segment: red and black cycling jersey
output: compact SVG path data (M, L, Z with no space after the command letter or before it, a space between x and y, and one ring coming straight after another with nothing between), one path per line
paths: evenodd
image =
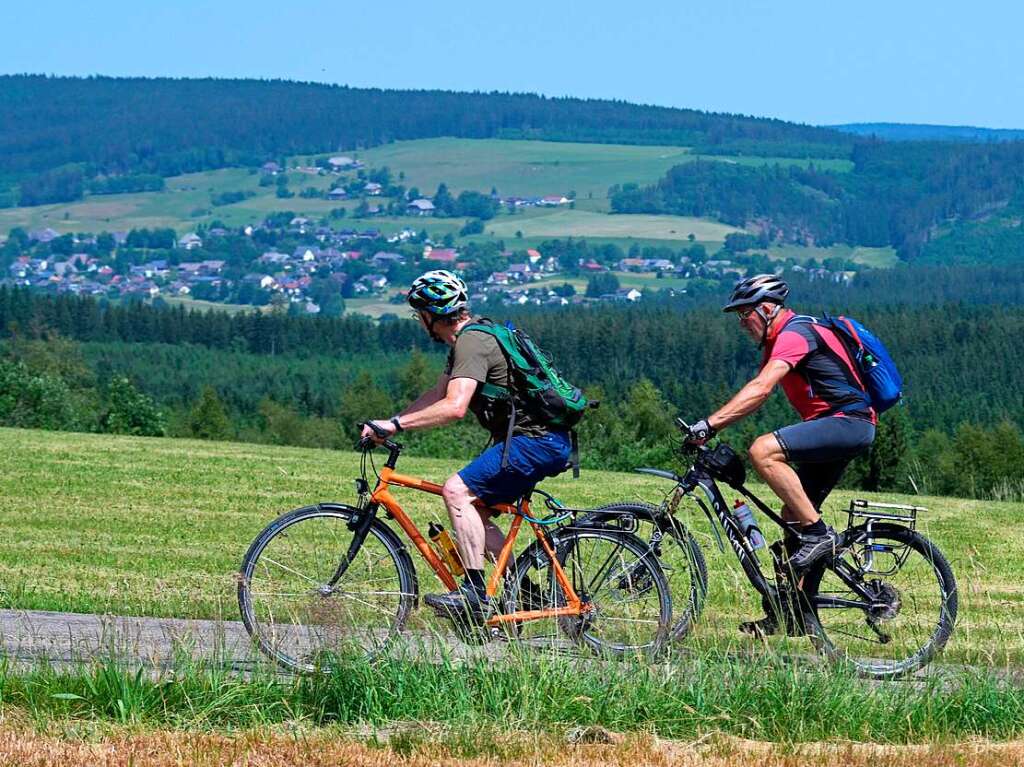
M790 365L790 370L780 381L789 401L805 421L831 415L861 417L877 424L877 415L871 407L863 385L844 344L832 330L824 325L815 323L814 318L795 315L792 310L784 309L774 320L766 338L764 360L765 365L772 360L780 360Z

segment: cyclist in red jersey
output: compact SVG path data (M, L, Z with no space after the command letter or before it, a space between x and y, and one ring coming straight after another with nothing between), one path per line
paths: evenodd
M789 524L795 539L790 546L789 563L797 573L834 551L838 534L822 520L819 509L851 460L868 449L874 440L877 417L847 350L835 333L813 317L798 315L784 306L790 287L775 275L759 275L739 281L723 311L737 313L742 329L764 350L761 370L727 404L691 427L690 440L701 444L718 431L757 410L780 382L786 395L803 420L758 437L748 450L752 466L783 502L782 516ZM775 621L771 617L743 624L740 628L751 633L767 634L776 631Z

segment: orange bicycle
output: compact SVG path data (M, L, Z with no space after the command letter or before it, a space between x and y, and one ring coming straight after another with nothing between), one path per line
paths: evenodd
M452 569L428 542L391 493L398 486L441 495L440 485L394 471L403 446L390 440L382 443L389 456L379 474L370 458L374 443L363 439L361 477L356 480L358 504L320 503L290 511L272 522L253 541L243 559L238 582L238 599L244 626L264 654L289 670L312 671L330 666L331 653L354 648L371 658L387 648L403 630L419 599L419 582L410 552L393 529L377 515L383 509L385 518L394 521L449 591L457 587ZM523 623L554 618L562 635L601 654L656 654L667 641L671 624L670 589L659 563L649 546L624 529L576 523L576 510L564 508L545 492L533 491L545 497L547 517L533 518L529 496L512 505L478 506L492 513L512 515L509 531L486 588L495 607L482 626L454 621L464 640L479 641L515 634ZM514 544L525 519L537 538L514 556ZM377 479L371 492L368 466Z

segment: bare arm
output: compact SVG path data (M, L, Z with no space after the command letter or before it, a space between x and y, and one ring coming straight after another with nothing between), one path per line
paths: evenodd
M405 413L401 415L400 419L403 429L409 429L428 428L445 424L463 418L467 411L470 401L480 382L470 378L455 378L447 381L445 396L418 410Z
M465 378L449 379L443 375L437 389L428 391L400 415L400 422L403 429L413 429L428 428L445 424L462 418L466 413L469 403L479 384L475 379ZM382 431L390 437L396 430L394 424L389 420L378 420L373 422ZM370 437L377 441L382 441L367 425L362 432L362 437ZM445 386L444 397L439 396L427 403L440 389L442 382Z
M790 365L782 360L770 360L756 377L743 386L727 403L708 418L709 423L715 430L720 430L757 410L768 398L776 385L790 371Z

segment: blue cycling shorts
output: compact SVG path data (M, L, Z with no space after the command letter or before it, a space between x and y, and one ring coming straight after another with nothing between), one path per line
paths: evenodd
M490 505L501 503L512 503L530 491L543 479L560 473L566 469L570 457L571 447L569 435L563 432L553 432L539 437L516 435L511 440L507 465L503 470L501 465L505 445L503 441L491 446L458 473L461 478L477 498Z

